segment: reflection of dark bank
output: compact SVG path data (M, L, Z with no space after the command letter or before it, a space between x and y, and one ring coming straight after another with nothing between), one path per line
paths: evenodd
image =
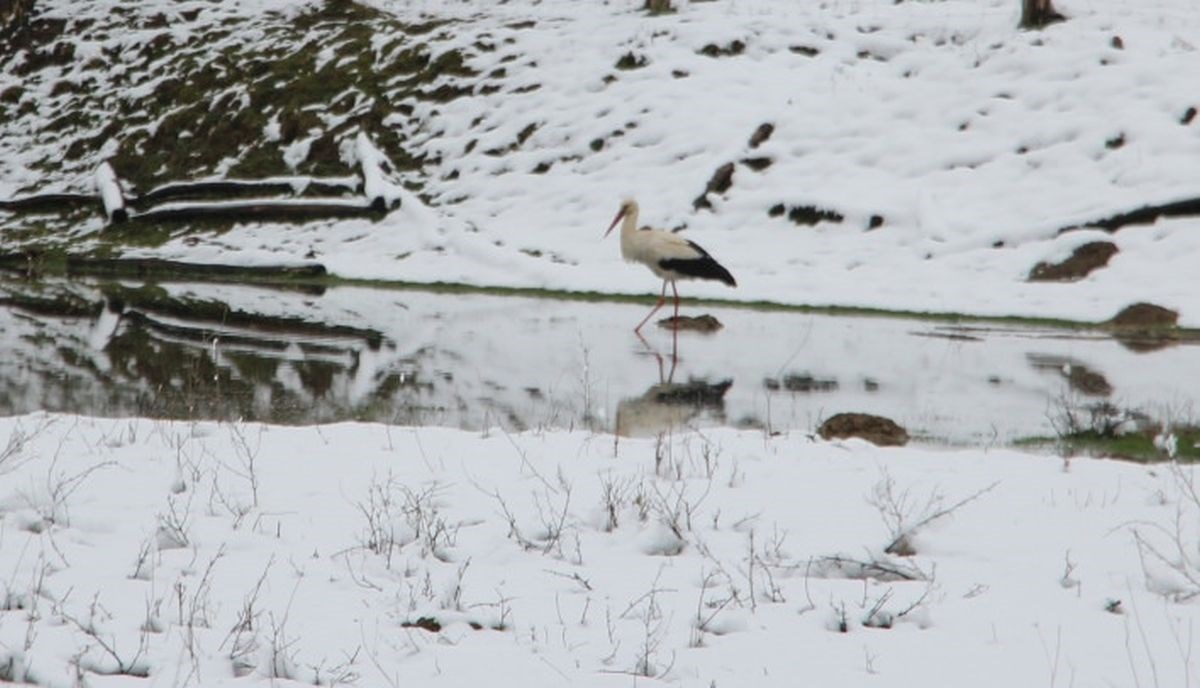
M724 396L732 385L732 380L710 383L704 380L690 380L686 383L661 383L653 385L641 396L622 400L618 403L615 434L623 436L650 436L684 426L703 412L719 420L724 421Z
M158 287L52 280L0 280L0 308L7 309L12 335L0 366L0 415L19 414L41 409L58 412L180 419L210 419L309 423L350 418L389 421L397 416L397 401L419 397L419 377L392 370L375 371L372 362L383 348L395 347L377 330L325 323L297 316L269 315L241 310L215 300L173 295Z
M325 290L318 282L328 274L325 267L317 263L242 266L216 263L195 263L153 258L132 258L128 257L106 258L83 256L44 254L35 252L0 253L0 272L7 272L15 281L28 276L104 277L118 279L157 280L176 282L188 280L242 284L270 285L275 288L298 290L317 295ZM36 291L38 287L34 284L27 288L22 287L21 292Z

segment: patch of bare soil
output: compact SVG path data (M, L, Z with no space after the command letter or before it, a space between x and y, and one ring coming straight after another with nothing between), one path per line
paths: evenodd
M697 316L672 316L659 321L659 326L668 329L709 333L714 332L723 328L723 324L713 316L708 314Z
M1177 323L1179 315L1176 311L1150 303L1141 302L1129 306L1123 309L1109 321L1109 324L1116 327L1145 329L1174 327Z
M1123 309L1106 324L1114 329L1114 337L1130 350L1141 352L1155 351L1178 343L1182 337L1177 325L1179 315L1176 311L1154 304L1141 302L1133 304Z
M1038 262L1031 270L1028 277L1028 281L1073 281L1081 279L1095 270L1105 266L1118 251L1117 245L1105 240L1087 243L1077 247L1067 259L1057 263Z
M885 417L862 413L839 413L826 420L818 429L818 434L825 440L853 437L861 438L880 446L903 446L909 439L907 431L892 420Z

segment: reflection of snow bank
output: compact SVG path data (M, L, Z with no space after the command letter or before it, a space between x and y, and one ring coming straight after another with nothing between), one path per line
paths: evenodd
M356 365L353 371L353 376L347 391L350 403L356 405L362 402L375 389L380 362L380 354L367 345L357 350Z
M101 351L106 347L116 330L120 322L121 314L120 309L106 301L97 320L92 327L89 337L89 344L94 351Z

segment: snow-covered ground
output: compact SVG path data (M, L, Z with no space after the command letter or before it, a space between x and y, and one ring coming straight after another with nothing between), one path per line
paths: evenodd
M1200 571L1194 546L1200 510L1191 467L1061 459L998 450L880 449L859 441L826 444L803 435L724 430L631 441L604 434L549 432L516 435L358 424L295 428L246 424L176 423L33 414L0 422L0 678L46 686L305 685L659 685L1188 686L1200 679L1195 659ZM908 556L884 552L900 536Z
M1197 104L1195 68L1200 16L1191 0L1059 0L1068 20L1041 31L1019 31L1017 0L894 3L890 0L676 2L676 13L647 17L641 2L373 0L369 3L406 21L454 20L427 37L436 50L461 49L478 76L472 94L443 103L404 99L384 121L427 163L405 180L421 183L431 208L414 199L380 223L352 220L304 226L240 225L227 232L185 232L160 246L127 251L200 261L238 262L316 260L343 276L647 293L659 286L643 268L621 264L615 240L602 244L599 236L623 195L640 198L644 223L685 230L736 274L740 286L685 285L685 294L745 300L1101 320L1140 300L1180 310L1182 325L1200 326L1200 296L1193 257L1200 249L1196 218L1179 218L1115 232L1057 230L1139 207L1200 195L1200 119L1186 117ZM42 156L70 139L47 131L30 139L17 130L54 114L52 109L12 122L0 188L11 193L41 177ZM1110 239L1121 249L1108 266L1073 284L1026 283L1034 263L1063 258L1083 242ZM148 28L135 35L102 37L86 45L88 54L131 51L158 34ZM304 12L312 3L277 1L225 6L214 20L266 11ZM692 206L719 165L736 165L729 190L708 195L712 210ZM797 227L786 213L805 206L837 213L845 219ZM93 246L101 226L98 218L79 227L75 248ZM70 15L78 0L45 0L50 15ZM764 123L775 125L773 134L754 149L748 139ZM354 128L344 134L346 163L354 163ZM49 96L55 81L43 74L34 84ZM5 74L0 89L22 77ZM61 78L85 78L64 67ZM151 17L157 4L136 10Z

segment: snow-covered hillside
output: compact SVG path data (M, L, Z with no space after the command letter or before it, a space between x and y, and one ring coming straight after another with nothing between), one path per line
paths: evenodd
M399 177L422 195L386 219L226 227L136 227L104 240L98 215L77 216L51 233L38 233L27 218L0 215L6 248L68 241L75 252L116 244L123 253L243 263L316 260L342 276L644 293L659 286L644 269L622 265L615 243L600 243L599 236L623 195L637 195L648 224L685 229L733 271L741 286L688 285L684 293L731 299L1105 320L1132 302L1149 301L1177 310L1184 325L1200 325L1200 294L1193 264L1200 240L1195 217L1106 231L1059 231L1141 207L1200 196L1200 125L1195 70L1200 14L1188 0L1059 0L1068 20L1041 31L1018 31L1016 0L905 2L870 0L795 3L756 1L676 2L677 12L649 17L638 0L445 3L371 0L372 9L334 2L144 3L136 10L75 0L43 0L42 13L70 18L63 42L77 41L73 54L24 73L20 55L10 58L0 80L6 117L0 125L0 195L81 185L94 165L108 155L142 183L157 176L352 169L355 135L366 126L400 167ZM1082 243L1111 240L1119 250L1106 267L1068 284L1028 283L1025 278L1037 262L1061 260ZM142 157L164 158L161 109L183 102L217 104L212 122L170 121L171 132L202 164L140 165ZM716 170L733 162L732 184L695 205ZM90 122L60 121L59 112L86 100ZM123 15L137 15L139 30L98 29ZM323 75L345 92L323 94L305 74ZM285 96L263 96L245 84L273 84ZM756 147L749 140L766 123L774 128ZM219 118L234 117L231 148ZM199 69L207 55L222 69ZM163 91L172 78L185 87Z

